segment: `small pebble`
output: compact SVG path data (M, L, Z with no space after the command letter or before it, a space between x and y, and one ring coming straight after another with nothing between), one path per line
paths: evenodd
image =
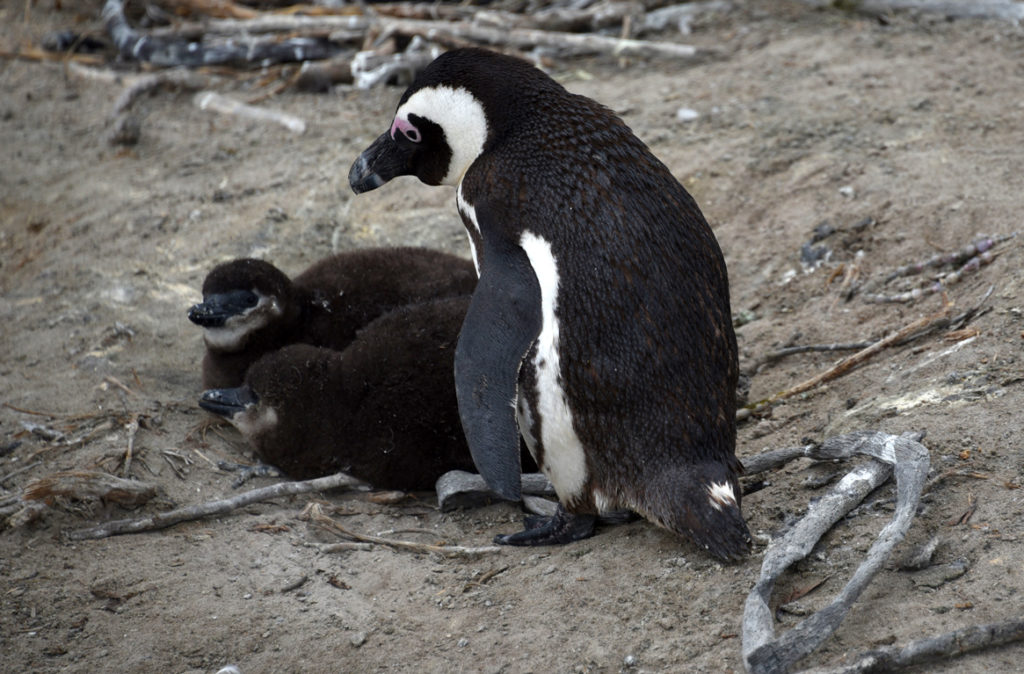
M469 643L469 640L466 638L462 638L457 642L457 646L458 648L462 648L466 647Z
M632 667L636 666L637 662L637 658L632 654L627 654L623 660L623 664L627 667Z
M366 633L361 631L353 634L350 638L350 643L355 647L359 647L363 645L366 641L367 637Z
M849 198L853 198L855 195L855 189L851 186L847 185L839 188L839 193L844 197Z
M676 111L676 120L682 122L689 122L698 119L700 116L699 112L691 108L682 107Z

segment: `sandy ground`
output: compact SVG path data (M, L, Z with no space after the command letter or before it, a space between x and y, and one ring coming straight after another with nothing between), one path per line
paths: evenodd
M109 112L120 87L66 74L61 65L5 60L0 69L0 496L62 469L121 471L130 420L140 419L130 476L157 484L162 493L136 515L231 494L233 476L212 466L217 459L247 460L247 452L230 432L198 434L201 336L185 315L211 265L238 255L258 255L294 274L329 252L385 243L416 243L469 254L450 190L401 180L356 199L345 180L352 158L389 123L400 89L281 95L263 103L306 119L306 134L200 111L185 91L145 96L133 109L143 124L139 143L128 149L108 144ZM553 549L510 549L475 559L449 559L382 548L327 554L317 546L327 538L296 517L311 500L358 532L416 529L396 536L423 542L485 546L494 534L516 530L522 513L510 503L443 515L431 497L382 506L359 495L331 493L283 499L157 532L71 544L61 533L133 513L115 504L59 503L39 521L0 532L0 670L15 672L211 672L233 662L245 673L372 671L592 672L742 671L739 633L743 602L758 574L763 544L743 563L724 567L693 546L642 522L607 528L591 540ZM696 196L728 257L743 366L781 345L872 340L942 307L937 294L907 305L841 299L840 284L861 250L860 279L882 279L891 269L969 244L977 235L1020 231L1024 183L1024 36L1008 24L896 16L887 22L763 0L697 24L687 42L719 48L723 56L697 64L566 61L554 72L568 87L613 106ZM975 305L994 288L968 332L933 335L882 353L845 376L740 426L740 456L858 429L925 432L936 482L925 497L909 535L833 637L805 665L833 665L866 649L1020 615L1024 588L1021 431L1024 274L1019 239L1003 245L995 261L948 289L957 311ZM843 584L893 510L890 485L839 525L779 586L776 603L822 583L778 615L780 631L825 603ZM779 533L824 492L817 477L845 468L800 461L771 475L767 486L743 501L751 530L764 537ZM9 46L59 27L95 27L100 2L0 6L2 43ZM840 356L822 353L788 357L754 374L750 399L761 399L826 369ZM1024 655L1016 645L920 669L945 672L1016 671ZM836 231L821 241L832 255L813 272L800 265L800 248L824 222ZM897 559L935 535L941 541L929 569L901 571ZM71 444L45 439L24 424L60 431ZM255 93L227 80L219 89L242 98ZM891 294L912 288L913 278L885 286ZM700 113L695 122L676 119L684 106Z

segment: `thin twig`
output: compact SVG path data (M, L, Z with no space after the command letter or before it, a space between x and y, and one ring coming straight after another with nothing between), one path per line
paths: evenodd
M106 376L102 381L117 388L129 395L135 396L139 396L140 394L132 389L116 378L112 376Z
M329 530L358 541L383 545L398 549L421 553L435 553L447 557L470 557L497 552L502 548L498 546L470 547L462 546L433 545L400 540L389 539L351 531L329 517L323 514L319 508L311 508L308 515L311 521Z
M130 472L134 451L135 438L139 428L139 416L135 415L132 419L125 427L127 435L127 448L124 457L124 463L122 471L122 476L127 478Z
M338 473L330 476L304 481L284 482L242 493L232 497L196 504L141 518L116 520L93 527L68 532L67 536L71 540L81 540L102 538L115 535L162 529L184 521L196 520L207 516L223 514L250 504L280 497L339 488L362 487L364 483L344 473Z
M41 464L41 461L35 461L2 477L0 477L0 484L2 484L11 478L15 476L25 472Z
M38 416L44 416L52 418L55 418L61 415L54 413L42 412L19 407L9 403L5 402L1 404L4 407L20 413Z
M737 420L742 420L776 402L805 392L819 385L840 377L886 348L894 345L918 331L929 329L941 321L948 319L952 304L947 302L940 311L916 320L897 331L854 354L843 359L827 370L755 404L755 405L737 411Z

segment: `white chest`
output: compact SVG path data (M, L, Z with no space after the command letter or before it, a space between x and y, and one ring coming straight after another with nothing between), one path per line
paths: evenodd
M539 442L543 448L543 468L564 504L580 495L587 480L587 469L584 448L575 430L573 417L563 386L559 348L561 328L557 315L559 284L558 266L548 241L526 230L519 240L538 279L541 294L542 325L531 364L536 373L536 402L532 413L540 422L540 438L528 438L528 442ZM520 410L520 424L525 420Z

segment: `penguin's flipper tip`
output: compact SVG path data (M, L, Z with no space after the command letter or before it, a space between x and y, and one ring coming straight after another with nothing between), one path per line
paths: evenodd
M494 543L501 545L527 546L561 545L593 536L597 517L592 515L578 515L567 512L560 504L552 516L531 516L526 518L524 531L512 534L495 536Z
M745 558L750 552L751 538L745 523L737 512L735 517L720 518L719 525L713 528L693 529L687 532L694 542L708 550L714 556L724 561L731 562L738 562Z
M723 561L740 561L750 550L751 538L740 508L741 491L735 477L726 464L708 463L681 467L676 470L665 471L656 479L653 490L649 494L652 498L649 512L658 523L682 536L687 537Z
M465 318L455 353L455 383L461 421L474 463L490 488L506 500L521 500L521 449L516 407L519 371L523 360L541 329L541 306L539 285L528 258L520 248L504 255L488 253L492 263L481 275Z

